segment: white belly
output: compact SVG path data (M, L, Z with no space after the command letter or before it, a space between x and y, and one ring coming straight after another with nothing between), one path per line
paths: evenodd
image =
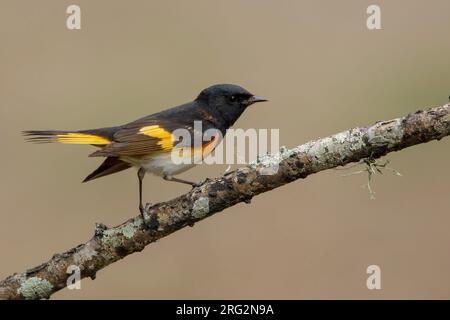
M142 167L147 172L152 173L158 176L170 176L178 174L183 172L195 166L195 164L183 164L185 163L178 164L171 160L171 154L160 154L141 158L124 156L126 157L120 157L120 159L136 167L140 168Z

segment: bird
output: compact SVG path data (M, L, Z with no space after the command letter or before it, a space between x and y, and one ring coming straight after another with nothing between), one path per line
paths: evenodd
M254 95L239 85L229 84L216 84L202 90L193 101L164 110L138 119L123 125L95 129L68 131L64 130L28 130L22 132L27 141L37 143L87 144L98 148L90 157L106 157L99 167L87 176L82 182L86 182L134 167L137 169L139 196L139 211L144 218L143 194L142 183L146 173L151 173L166 180L190 185L196 187L197 183L181 179L173 176L192 168L197 162L173 162L172 152L182 150L188 147L196 154L200 153L203 158L209 155L219 144L229 128L233 125L247 108L255 103L267 101L264 97ZM192 143L183 142L173 133L180 129L185 130L192 136L204 134L208 130L212 130L217 133L208 141L201 141L200 145L192 147ZM196 121L202 125L200 129L195 125Z

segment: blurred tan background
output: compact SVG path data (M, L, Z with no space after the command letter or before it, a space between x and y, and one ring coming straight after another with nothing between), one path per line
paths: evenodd
M289 1L285 0L207 1L31 1L1 0L0 5L0 79L1 145L0 278L36 265L92 237L95 221L114 226L137 213L137 177L132 170L84 184L80 181L101 162L86 156L94 149L88 146L26 144L19 132L26 129L83 129L116 125L193 99L201 89L215 83L236 83L270 99L269 103L257 105L246 112L234 127L249 128L280 128L281 144L289 147L350 128L400 116L418 109L447 103L450 92L449 1L377 1L382 11L382 31L369 31L366 27L366 9L373 1ZM82 280L82 290L61 290L54 299L128 298L151 299L174 298L253 298L257 299L352 298L450 298L450 209L449 184L450 138L388 155L391 165L403 174L402 178L388 173L373 180L376 200L370 200L367 190L360 187L367 181L364 174L345 178L340 175L357 170L323 172L255 198L250 205L240 204L194 226L176 233L98 273L96 281ZM145 200L152 202L164 201L188 191L187 187L148 177L145 181ZM76 3L82 7L82 31L66 30L66 6ZM193 180L220 175L226 166L201 166L181 176ZM366 289L366 268L373 263L382 269L382 290Z

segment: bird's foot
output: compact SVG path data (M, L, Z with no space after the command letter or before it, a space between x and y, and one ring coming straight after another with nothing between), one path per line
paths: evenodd
M143 206L144 205L140 204L139 207L140 214L142 219L144 223L145 225L146 223L146 211Z
M159 226L159 223L157 215L149 213L150 209L153 205L150 203L146 203L145 207L141 206L139 208L143 222L144 226L149 230L157 230Z
M194 189L201 186L207 182L211 181L211 179L207 178L205 179L204 179L198 182L193 182L191 183L192 189Z

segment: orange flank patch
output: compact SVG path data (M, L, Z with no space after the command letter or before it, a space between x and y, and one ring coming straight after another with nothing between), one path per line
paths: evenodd
M217 146L220 142L221 135L220 131L217 131L214 136L211 137L209 141L203 141L203 145L198 147L194 146L186 147L188 146L177 146L171 151L178 153L177 157L181 158L185 158L202 159L207 157Z
M106 145L112 143L109 139L99 136L89 134L75 133L68 133L64 134L59 134L55 137L57 137L57 141L64 144L80 144L101 145Z
M204 142L204 144L202 145L200 150L194 146L191 147L190 154L184 156L189 156L189 157L193 156L197 157L200 156L203 158L207 157L216 147L220 142L219 137L220 139L220 132L217 131L215 135L211 137L210 141Z
M211 140L203 145L202 148L202 153L203 157L205 157L211 153L218 144L220 142L219 140L220 132L217 132L212 138L211 136Z
M150 125L152 126L147 126L140 129L139 133L147 136L159 139L158 143L157 143L162 149L167 151L171 151L173 147L174 137L171 132L168 131L164 129L157 125Z

